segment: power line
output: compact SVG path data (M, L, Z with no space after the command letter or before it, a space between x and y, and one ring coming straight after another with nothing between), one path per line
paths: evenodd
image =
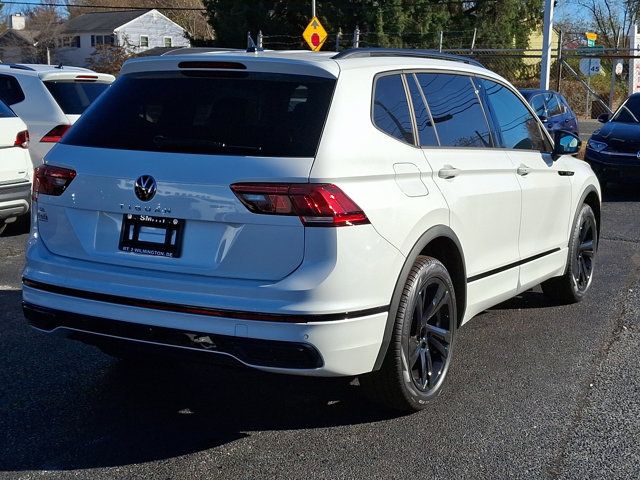
M202 7L166 7L155 5L157 6L140 6L136 7L130 6L95 5L81 5L68 3L42 2L37 2L33 3L29 2L9 1L0 0L0 4L9 5L43 6L47 7L64 8L70 7L73 8L89 8L94 9L98 8L118 10L148 10L155 9L169 11L206 11L206 8Z

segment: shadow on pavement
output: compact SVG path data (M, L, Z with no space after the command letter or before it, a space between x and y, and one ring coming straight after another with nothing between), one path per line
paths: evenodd
M171 458L227 444L257 431L323 428L384 420L398 415L364 401L358 386L350 384L349 379L315 379L266 374L244 369L193 364L174 364L162 359L142 365L110 358L93 348L79 343L36 332L26 326L20 312L21 291L0 291L0 305L9 306L17 334L8 337L5 324L0 331L0 346L7 355L0 379L0 450L0 471L47 470L66 470L125 465Z

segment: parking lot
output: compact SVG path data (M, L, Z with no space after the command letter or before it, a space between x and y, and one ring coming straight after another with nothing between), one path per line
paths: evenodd
M448 385L436 403L421 413L401 417L365 402L354 382L279 377L232 369L215 369L200 365L161 363L137 366L113 360L93 348L41 334L27 327L21 312L20 274L27 235L12 229L0 237L0 352L0 471L3 478L230 478L639 478L640 474L640 367L636 358L640 347L640 197L635 187L608 194L603 205L603 228L594 287L585 301L573 306L553 306L536 289L483 313L459 331L456 358Z

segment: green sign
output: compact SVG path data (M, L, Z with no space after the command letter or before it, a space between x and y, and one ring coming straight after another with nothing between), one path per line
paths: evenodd
M581 47L576 50L576 54L583 56L595 56L602 55L604 52L604 46L602 45L593 45L595 46L587 47Z

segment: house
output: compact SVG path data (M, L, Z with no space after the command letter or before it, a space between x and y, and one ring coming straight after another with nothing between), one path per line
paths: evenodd
M4 63L34 63L38 61L37 42L38 32L26 29L25 15L20 14L14 14L9 17L9 28L0 35L0 60Z
M189 47L190 43L183 28L155 9L149 10L134 10L99 12L83 14L73 18L63 25L58 40L58 48L56 52L56 60L73 66L86 66L87 60L99 45L117 45L123 47L129 54L137 54L155 47Z

